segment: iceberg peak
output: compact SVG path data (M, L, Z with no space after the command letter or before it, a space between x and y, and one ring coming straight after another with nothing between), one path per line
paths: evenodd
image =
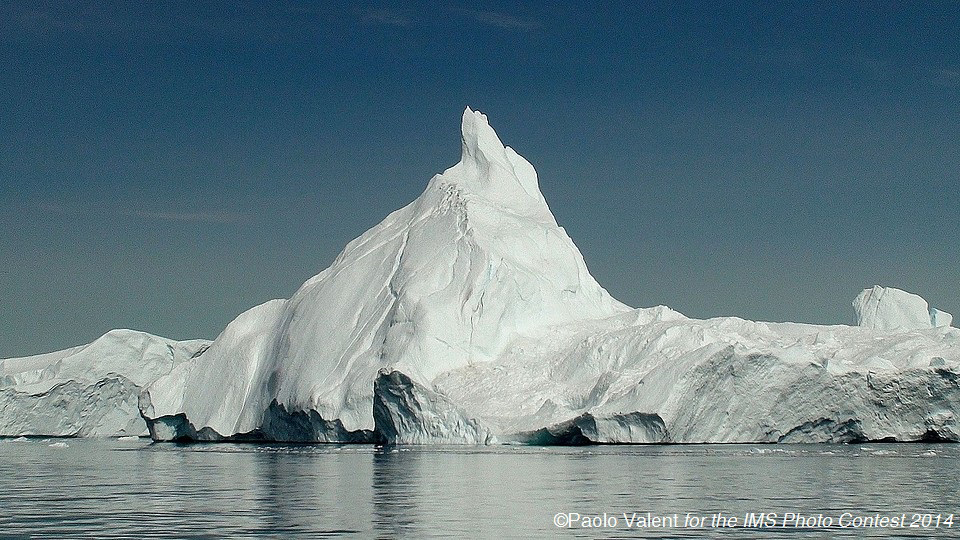
M505 147L494 130L489 124L486 115L478 111L473 111L469 106L464 109L461 125L461 135L462 151L461 162L474 161L506 161Z
M493 207L555 223L552 215L540 191L536 170L529 162L508 146L504 146L494 129L490 125L485 114L466 106L461 121L461 158L458 163L434 178L432 185L437 186L454 184L468 193L488 201Z

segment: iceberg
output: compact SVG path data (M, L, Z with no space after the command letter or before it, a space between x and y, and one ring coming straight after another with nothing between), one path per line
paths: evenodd
M461 161L430 180L421 196L348 244L330 267L305 282L289 299L271 300L236 317L201 356L177 364L141 392L139 407L154 440L252 440L402 444L523 444L906 441L960 439L960 330L949 327L948 316L907 295L873 288L856 299L859 326L755 322L732 317L697 320L663 306L635 310L612 298L590 274L578 249L555 219L542 196L534 167L499 139L484 115L466 108L461 121Z
M274 300L247 311L230 324L198 361L182 365L153 385L144 397L143 410L155 437L217 439L228 437L322 441L371 440L374 427L374 381L382 369L396 370L426 389L440 373L489 362L501 356L518 336L535 336L550 325L602 318L631 310L615 300L590 276L579 250L555 220L541 194L535 169L510 148L503 145L483 114L465 110L462 125L462 159L457 165L434 177L420 197L347 245L331 266L305 283L289 300Z
M929 306L926 300L920 296L892 287L882 287L878 285L868 289L864 289L853 302L858 325L872 330L885 331L907 331L947 326L952 325L952 315Z
M0 359L0 437L16 437L26 435L100 437L147 434L147 428L138 410L138 398L143 387L169 372L176 365L182 363L203 352L210 342L201 340L179 342L132 330L112 330L89 344L60 351L21 358Z

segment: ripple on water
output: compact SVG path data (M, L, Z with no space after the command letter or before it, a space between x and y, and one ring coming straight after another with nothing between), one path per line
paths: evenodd
M0 475L4 480L0 496L0 529L8 536L81 537L141 538L145 531L179 539L214 535L224 537L352 536L357 537L445 537L552 536L558 532L551 521L557 512L601 513L648 512L655 514L776 512L795 511L810 513L867 510L882 512L953 511L960 506L956 447L945 445L785 445L781 446L729 445L548 448L515 446L422 448L345 445L219 444L186 446L133 441L75 439L63 441L33 439L0 445ZM704 531L672 530L666 537L700 537ZM630 536L629 530L616 529L599 536ZM58 451L57 443L67 444L68 452ZM737 538L737 530L723 536Z

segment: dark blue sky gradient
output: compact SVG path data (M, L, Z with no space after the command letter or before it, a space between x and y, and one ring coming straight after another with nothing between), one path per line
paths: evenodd
M585 9L572 4L381 3L360 8L351 3L0 2L0 357L32 354L90 341L113 327L129 327L176 338L213 337L238 313L267 299L289 296L303 281L329 264L345 243L418 195L431 177L459 158L459 116L466 104L486 113L504 141L533 162L555 215L581 249L594 275L614 296L634 306L666 304L691 316L735 315L751 319L850 323L850 301L864 287L882 283L919 293L940 308L960 316L960 6L957 2L625 3Z

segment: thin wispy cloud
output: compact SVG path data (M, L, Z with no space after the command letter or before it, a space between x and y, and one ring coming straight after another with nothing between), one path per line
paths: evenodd
M862 72L875 79L887 79L895 72L894 65L889 61L882 59L865 56L857 56L852 59L852 63Z
M537 21L519 17L507 13L492 11L478 10L462 8L453 8L451 11L471 19L482 24L508 30L532 30L540 27L542 25Z
M86 216L98 219L109 219L119 216L139 219L146 221L156 221L190 223L202 223L217 224L236 223L247 220L250 216L244 212L219 210L203 211L188 211L162 210L139 208L118 208L123 202L70 203L62 201L51 200L28 203L26 207L47 215L76 216Z
M236 223L244 220L247 216L240 213L218 211L202 212L182 212L139 210L131 210L129 211L122 211L121 215L149 220L156 220L174 222L215 223L221 224L228 223Z
M730 50L728 54L740 61L748 62L762 66L780 66L784 69L810 69L819 66L836 69L842 69L845 73L849 73L874 80L883 80L893 77L904 70L887 59L860 54L826 53L798 47L763 47L755 48L743 47Z
M71 35L97 39L126 39L164 43L173 37L235 38L273 42L294 39L309 39L324 22L338 15L338 11L322 3L299 4L277 9L267 3L255 2L239 2L221 5L204 2L184 3L181 10L152 10L147 3L94 1L88 2L63 2L55 0L38 0L34 2L7 2L0 0L0 39L30 40L38 38L58 38Z
M960 88L960 69L939 69L934 71L934 75L932 81L934 85L950 88Z
M96 21L96 12L85 13L80 10L73 10L68 6L47 2L38 2L30 5L14 3L6 3L0 4L0 30L7 36L42 36L47 37L66 32L81 32L91 27L91 22Z
M66 214L73 213L74 210L65 206L62 202L56 201L43 201L36 204L36 206L43 212L53 214Z
M362 11L361 20L362 22L370 24L392 26L406 26L410 24L412 19L409 12L389 9L385 8L368 8Z

